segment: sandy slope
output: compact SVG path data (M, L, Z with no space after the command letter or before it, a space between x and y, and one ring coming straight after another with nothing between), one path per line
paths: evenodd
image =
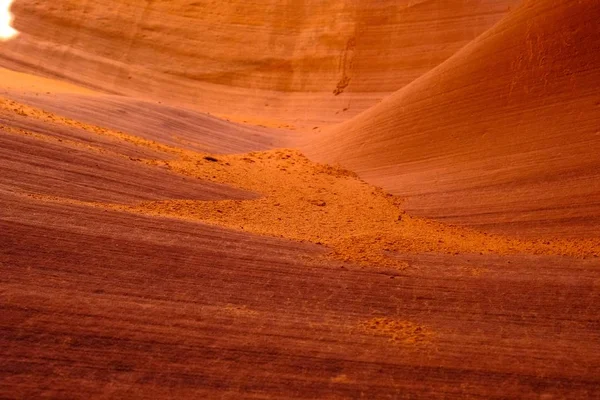
M385 253L422 253L426 252L565 255L576 257L600 256L600 240L568 241L520 241L505 237L498 237L411 217L402 210L402 200L364 182L350 171L311 162L300 152L290 149L280 149L231 155L219 155L196 151L192 145L184 149L164 142L169 137L164 134L147 139L83 123L10 100L0 99L0 120L4 134L2 160L6 173L0 181L20 195L32 196L37 199L122 210L130 212L195 220L264 235L311 242L328 247L333 258L373 267L382 266L405 268L392 257L386 257ZM231 199L209 196L210 184L222 184L248 191L246 195L221 186L223 194L230 192ZM192 185L189 191L170 191L171 185L178 183ZM101 136L101 141L86 139L89 134ZM240 126L236 136L245 136ZM204 117L197 117L197 122L204 123ZM87 182L92 177L101 183ZM80 167L94 172L82 173ZM114 194L129 195L122 199ZM185 176L186 180L168 173ZM63 145L69 150L61 153Z
M57 196L83 201L100 201L120 203L129 203L142 200L183 199L195 198L204 200L223 199L250 199L256 197L252 193L240 191L225 186L174 176L164 169L152 168L141 164L135 160L158 158L168 160L173 158L173 153L160 151L161 146L152 141L140 139L123 140L120 133L62 118L47 112L35 110L10 100L0 98L0 171L0 191L25 196Z
M190 104L199 109L241 120L252 118L279 124L307 126L345 119L374 104L384 96L400 88L447 58L498 20L517 0L466 0L450 3L438 0L330 1L281 2L272 0L240 1L201 1L91 0L82 5L79 0L46 1L20 0L14 4L15 27L23 33L14 41L0 44L0 64L27 71L61 77L67 80L111 92Z
M274 150L237 155L212 155L217 161L205 159L205 154L160 143L172 140L167 131L149 130L147 139L103 128L3 99L0 126L0 241L0 396L10 398L64 397L191 398L353 398L363 393L370 398L409 397L420 399L457 397L514 398L593 398L598 396L599 346L597 305L600 281L598 258L590 257L599 244L580 242L570 257L557 257L563 244L516 241L426 221L403 214L396 199L360 181L351 173L311 162L293 150ZM146 123L147 117L127 112L122 119ZM195 123L205 123L205 117L196 114ZM253 190L254 195L231 186Z
M312 138L306 149L317 159L338 162L358 172L363 177L397 194L410 196L408 208L424 215L440 217L463 223L485 224L518 233L575 235L586 236L597 232L600 216L600 46L597 23L600 16L600 4L592 1L530 1L446 62L371 109L325 134Z

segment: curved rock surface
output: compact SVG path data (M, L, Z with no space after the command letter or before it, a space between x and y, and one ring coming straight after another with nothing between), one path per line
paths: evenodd
M450 234L436 235L442 225L424 221L416 231L413 217L379 212L380 204L392 198L331 167L321 166L314 179L287 188L283 177L315 165L283 150L232 156L218 155L211 161L190 152L197 144L181 142L182 149L161 144L173 142L168 130L157 127L173 120L170 107L157 114L156 109L100 96L82 104L52 95L45 101L80 110L86 120L100 117L89 108L106 100L105 110L125 110L119 123L136 129L144 139L104 129L5 99L0 100L0 326L0 397L11 398L263 398L353 398L365 392L371 398L585 398L598 398L600 384L596 371L600 361L597 306L600 299L600 264L597 258L515 253L514 249L468 252L473 233L452 228ZM291 239L283 223L271 218L284 237L251 233L271 226L268 216L274 214L312 232L357 243L347 261L329 256L331 247ZM280 204L235 217L241 207L269 200L217 182L226 175L240 182L263 180L274 190L327 196L327 202L313 202L320 197L276 199ZM391 244L378 218L409 230L410 236ZM387 258L394 263L384 263L383 247L405 246L407 238L416 247ZM205 223L212 204L227 227ZM169 206L169 213L137 212L156 204ZM360 235L361 225L376 222L372 235ZM188 121L205 124L206 116L186 114ZM194 207L201 212L194 218L184 218ZM197 141L213 133L199 131ZM198 175L181 174L189 166ZM227 133L234 136L237 126L231 125ZM488 235L480 244L495 243ZM314 172L289 178L310 177Z
M598 65L598 1L529 1L453 56L454 52L496 22L516 0L410 1L180 1L15 0L16 25L23 33L15 40L0 43L0 67L0 73L0 398L222 398L299 399L384 398L600 399L600 289ZM292 146L300 143L318 159L346 164L369 180L407 197L394 196L338 166L314 163ZM324 123L345 120L399 88L404 88L349 122L324 130ZM476 225L479 229L450 225L447 221ZM66 83L28 73L61 77ZM291 125L311 130L292 132Z
M65 0L46 2L19 0L14 3L15 26L22 34L10 43L0 45L2 64L71 81L109 92L187 104L199 109L239 120L274 125L307 125L343 120L372 105L386 95L400 88L443 61L502 17L519 0L463 0L449 3L441 0L357 1L352 0L288 2L269 0L241 1L127 0L91 1Z
M310 140L306 148L317 159L340 163L360 173L364 178L398 194L409 197L407 208L423 215L439 217L455 222L476 224L513 233L585 236L596 232L600 219L600 71L600 39L597 22L600 17L600 3L587 1L528 1L487 32L438 67L416 80L368 111Z

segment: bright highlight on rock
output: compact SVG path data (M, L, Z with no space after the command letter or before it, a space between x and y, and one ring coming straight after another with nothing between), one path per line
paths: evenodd
M18 35L18 31L12 27L13 16L10 10L12 4L14 0L0 0L0 40L8 40L13 38Z

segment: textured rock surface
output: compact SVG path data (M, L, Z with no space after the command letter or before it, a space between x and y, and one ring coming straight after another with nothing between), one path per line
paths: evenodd
M146 130L147 141L80 124L51 113L38 113L12 102L0 111L0 392L2 398L291 398L400 398L597 398L600 394L597 370L600 363L597 306L600 299L600 266L597 259L495 254L395 253L400 269L373 262L363 265L324 258L327 247L266 236L185 220L117 211L107 203L129 203L141 199L187 198L208 201L251 199L246 192L179 175L158 165L141 164L139 160L166 156L157 142L171 142L168 131ZM159 117L151 107L123 116L129 123L140 122L139 131L155 118L171 119L168 107ZM345 180L338 178L338 205L330 192L327 205L312 207L323 213L354 199L341 196ZM90 103L69 103L91 119ZM453 235L441 247L451 246L461 235ZM314 230L337 228L312 223ZM64 98L49 97L51 101L69 104ZM350 204L344 212L361 212ZM196 115L195 123L205 123L205 117ZM94 207L81 201L102 201ZM198 132L197 141L211 132ZM300 220L303 211L289 216Z
M451 2L437 0L419 1L412 0L356 1L352 0L288 2L269 0L240 1L124 0L97 1L62 0L50 2L19 0L12 6L16 17L14 24L22 33L15 41L0 45L1 63L25 70L55 76L110 92L184 103L200 109L242 120L251 118L256 121L274 120L302 126L310 121L326 122L342 120L368 107L440 63L493 24L519 0L464 0Z
M600 222L600 88L600 36L596 25L600 14L600 3L588 1L529 1L446 62L386 99L379 105L317 137L311 137L306 149L318 159L341 163L394 193L409 196L408 209L428 216L443 217L455 222L483 224L516 233L586 236L595 233Z
M255 1L16 1L14 9L22 36L0 44L0 66L64 78L66 83L0 68L0 398L225 398L296 399L387 398L600 399L600 343L599 120L597 1L529 1L449 59L457 49L498 20L515 1ZM317 158L344 163L370 181L407 196L404 202L337 166L316 164L289 146L301 145ZM325 130L322 123L345 120L399 88L404 88L349 122ZM415 213L477 226L476 230L419 217ZM306 127L311 131L271 128L280 125Z

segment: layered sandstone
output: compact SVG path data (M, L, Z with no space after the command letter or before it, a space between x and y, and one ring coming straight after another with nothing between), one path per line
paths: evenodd
M238 120L257 124L305 126L343 120L374 104L386 95L400 88L442 62L501 18L518 0L485 1L465 0L456 2L403 0L359 1L354 0L287 2L260 0L249 2L232 1L134 0L87 1L67 0L48 2L17 0L13 7L16 28L23 34L12 42L0 44L0 64L10 67L60 78L104 91L179 103Z
M527 1L498 24L438 67L408 85L376 106L353 119L307 141L306 148L316 159L340 163L358 172L365 178L395 193L409 197L409 209L421 214L469 224L510 227L512 232L584 236L594 233L600 220L600 96L600 39L597 22L600 17L600 4L592 1Z

